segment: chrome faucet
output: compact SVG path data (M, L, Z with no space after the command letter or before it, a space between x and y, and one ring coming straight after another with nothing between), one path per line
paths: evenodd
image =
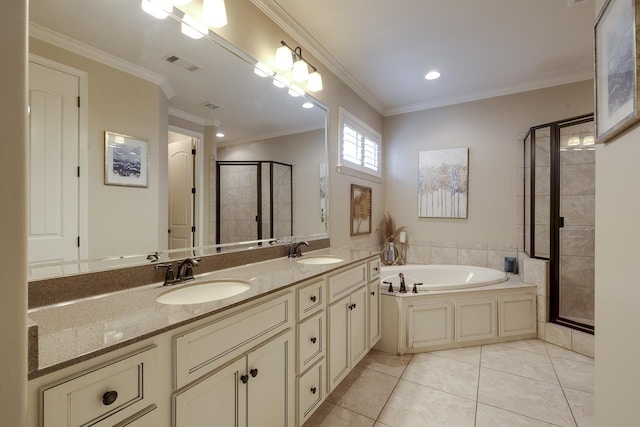
M176 279L178 282L182 282L194 279L193 271L193 267L198 266L201 259L195 258L187 258L182 261L178 263L178 270L176 275Z
M407 292L406 287L404 274L403 273L399 273L400 281L400 288L399 292L401 293L405 293Z
M296 242L292 243L288 246L288 258L294 258L301 257L302 255L302 251L301 246L303 245L307 247L310 245L307 241L300 241L302 242L294 243Z

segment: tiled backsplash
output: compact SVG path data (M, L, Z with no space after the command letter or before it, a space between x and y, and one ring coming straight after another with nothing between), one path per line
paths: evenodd
M492 244L472 242L440 241L432 241L410 240L407 245L406 252L406 259L407 263L418 264L441 264L470 265L482 267L488 267L504 271L504 257L516 257L517 253L515 245Z

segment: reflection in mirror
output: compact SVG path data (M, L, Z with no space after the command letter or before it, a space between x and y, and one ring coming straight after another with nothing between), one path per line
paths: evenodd
M294 97L273 85L273 79L258 76L253 70L256 62L212 33L196 41L181 34L182 12L177 9L166 19L157 19L142 11L140 3L127 0L31 0L30 5L30 159L30 258L32 278L118 267L155 261L154 252L162 259L171 254L195 253L184 248L226 243L225 248L238 241L253 241L316 235L326 237L326 110L310 96ZM104 135L106 131L149 140L149 183L147 188L104 185ZM234 225L234 233L226 233L226 224L216 215L248 208L216 206L223 196L244 198L241 181L228 181L220 199L216 198L216 162L251 162L270 166L262 168L259 188L257 174L255 191L264 197L256 201L252 224ZM277 164L289 171L289 183L281 182L279 167L271 170ZM181 140L185 144L179 149L169 148ZM47 159L63 159L53 165ZM37 253L49 244L48 252ZM312 108L301 108L308 102Z

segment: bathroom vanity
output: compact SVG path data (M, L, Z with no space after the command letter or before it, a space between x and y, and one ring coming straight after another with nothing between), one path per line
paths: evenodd
M198 275L197 280L239 280L251 284L250 289L235 296L206 303L179 305L160 304L156 299L170 291L159 283L34 310L29 315L39 326L39 367L29 375L29 426L202 426L211 424L223 426L300 426L380 338L379 258L377 252L327 249L305 254L300 260L283 258ZM304 264L297 261L333 257L332 264Z

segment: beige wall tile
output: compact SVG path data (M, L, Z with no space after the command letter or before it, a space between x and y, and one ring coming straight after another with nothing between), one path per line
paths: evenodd
M546 330L546 323L538 321L537 324L537 338L543 340L545 340L546 336L545 332Z
M457 264L464 265L469 265L483 267L487 266L487 250L462 249L458 249Z
M457 260L458 250L455 248L431 247L431 264L458 264Z
M550 323L545 324L545 341L567 349L571 349L571 329L566 328L561 326Z
M572 338L571 349L576 352L593 358L595 350L595 342L594 335L584 333L576 331L572 331Z

